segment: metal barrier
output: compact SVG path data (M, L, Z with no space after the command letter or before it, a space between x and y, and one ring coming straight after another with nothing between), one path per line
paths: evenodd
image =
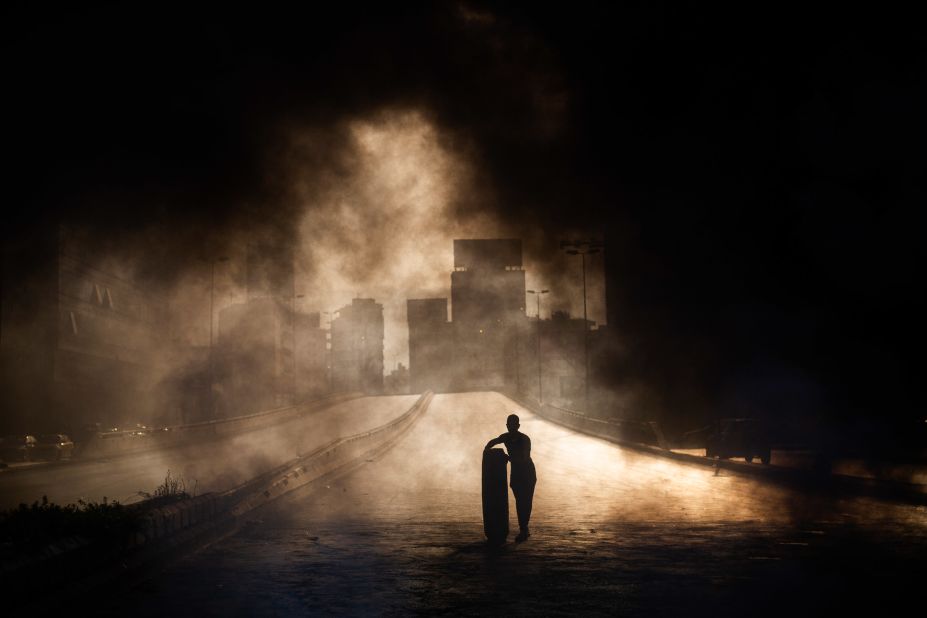
M575 430L623 444L639 444L667 448L666 442L659 425L655 422L610 420L591 417L583 413L547 404L541 404L523 399L513 393L503 392L501 393L542 417Z
M433 396L433 392L425 392L408 411L385 425L353 436L337 439L309 454L303 456L257 479L226 493L225 497L235 503L230 509L233 516L238 517L308 483L381 449L390 447L427 408Z

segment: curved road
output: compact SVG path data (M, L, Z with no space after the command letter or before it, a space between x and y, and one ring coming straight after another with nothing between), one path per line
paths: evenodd
M440 394L410 432L382 458L313 491L295 492L232 538L189 557L135 589L109 600L106 614L226 616L265 615L453 613L457 614L630 615L812 615L851 608L887 612L907 600L918 600L927 540L927 512L921 507L880 503L872 500L816 498L746 478L642 455L543 421L497 393ZM485 441L503 432L506 415L515 409L522 417L522 430L531 437L539 477L530 540L492 551L483 542L480 499L480 456ZM513 503L509 513L515 529Z

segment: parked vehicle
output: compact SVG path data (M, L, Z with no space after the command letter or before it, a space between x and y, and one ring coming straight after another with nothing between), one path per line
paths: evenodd
M33 451L34 458L39 459L56 461L71 458L74 450L74 443L66 434L46 434L39 436Z
M3 437L0 441L0 459L6 462L21 461L32 461L34 451L37 441L33 435L20 434Z
M769 435L762 422L755 419L743 418L729 418L718 421L714 431L708 438L706 445L706 456L727 459L733 457L743 457L747 462L751 462L755 458L759 458L763 464L769 464L771 459L771 448Z

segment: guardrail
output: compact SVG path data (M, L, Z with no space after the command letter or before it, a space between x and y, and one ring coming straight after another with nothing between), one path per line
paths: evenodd
M667 448L667 444L659 424L653 421L626 421L594 418L579 412L547 404L541 404L523 399L514 393L503 392L503 394L524 407L530 409L540 416L557 423L588 434L604 438L623 445L646 445Z
M79 459L93 459L142 452L147 450L168 448L207 441L248 432L297 419L305 415L318 412L343 402L363 396L359 393L345 393L330 396L302 404L267 410L243 416L199 422L185 425L175 425L144 432L135 431L98 434L80 447Z
M140 528L126 539L123 551L101 553L92 541L81 537L63 539L34 556L0 563L0 569L5 581L21 592L43 594L19 594L13 603L25 603L42 615L65 600L72 602L81 595L92 595L97 590L137 576L151 564L168 558L181 556L193 547L218 540L236 531L247 513L313 481L340 473L358 461L388 449L405 433L427 408L434 394L429 392L422 395L409 410L387 424L365 432L338 439L227 492L207 494L152 508L140 503L130 507L144 510Z
M372 454L388 447L409 429L414 421L426 410L434 395L430 391L423 394L409 410L392 421L375 429L351 436L337 439L283 466L225 494L234 504L230 511L236 517L270 502L288 493L359 459L368 457Z
M771 465L765 465L711 458L672 451L666 448L627 439L627 434L622 433L622 423L587 417L580 413L524 400L511 393L499 392L520 405L534 412L543 418L589 435L607 440L616 444L655 456L674 460L682 463L727 470L741 474L802 487L815 491L827 491L849 493L918 504L927 504L927 486L917 483L825 473ZM660 431L657 425L653 430Z

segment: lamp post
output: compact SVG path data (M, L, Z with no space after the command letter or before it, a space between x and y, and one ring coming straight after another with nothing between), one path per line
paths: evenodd
M536 333L537 351L538 383L538 402L540 406L542 403L542 370L541 349L540 326L541 317L540 310L540 301L541 295L549 293L549 290L545 289L539 291L531 290L527 290L527 293L535 295L537 304L537 316Z
M333 310L331 311L322 311L323 314L328 316L328 333L326 343L326 377L328 385L328 389L329 393L333 392L334 386L334 370L333 366L334 362L333 355L334 350L333 345L333 321L338 311Z
M229 261L229 257L222 256L221 257L210 259L211 271L210 312L209 339L209 381L211 416L214 420L216 413L215 381L214 370L214 326L215 318L214 314L215 278L216 264Z
M292 344L292 395L291 404L294 405L297 403L297 338L296 334L297 328L297 318L296 305L297 299L304 298L304 294L294 294L291 304Z
M588 328L586 280L585 258L587 254L595 254L601 252L604 246L601 241L587 240L576 240L572 241L561 241L560 246L568 255L580 255L582 263L583 301L583 321L584 364L585 410L588 414L589 408L589 373Z

